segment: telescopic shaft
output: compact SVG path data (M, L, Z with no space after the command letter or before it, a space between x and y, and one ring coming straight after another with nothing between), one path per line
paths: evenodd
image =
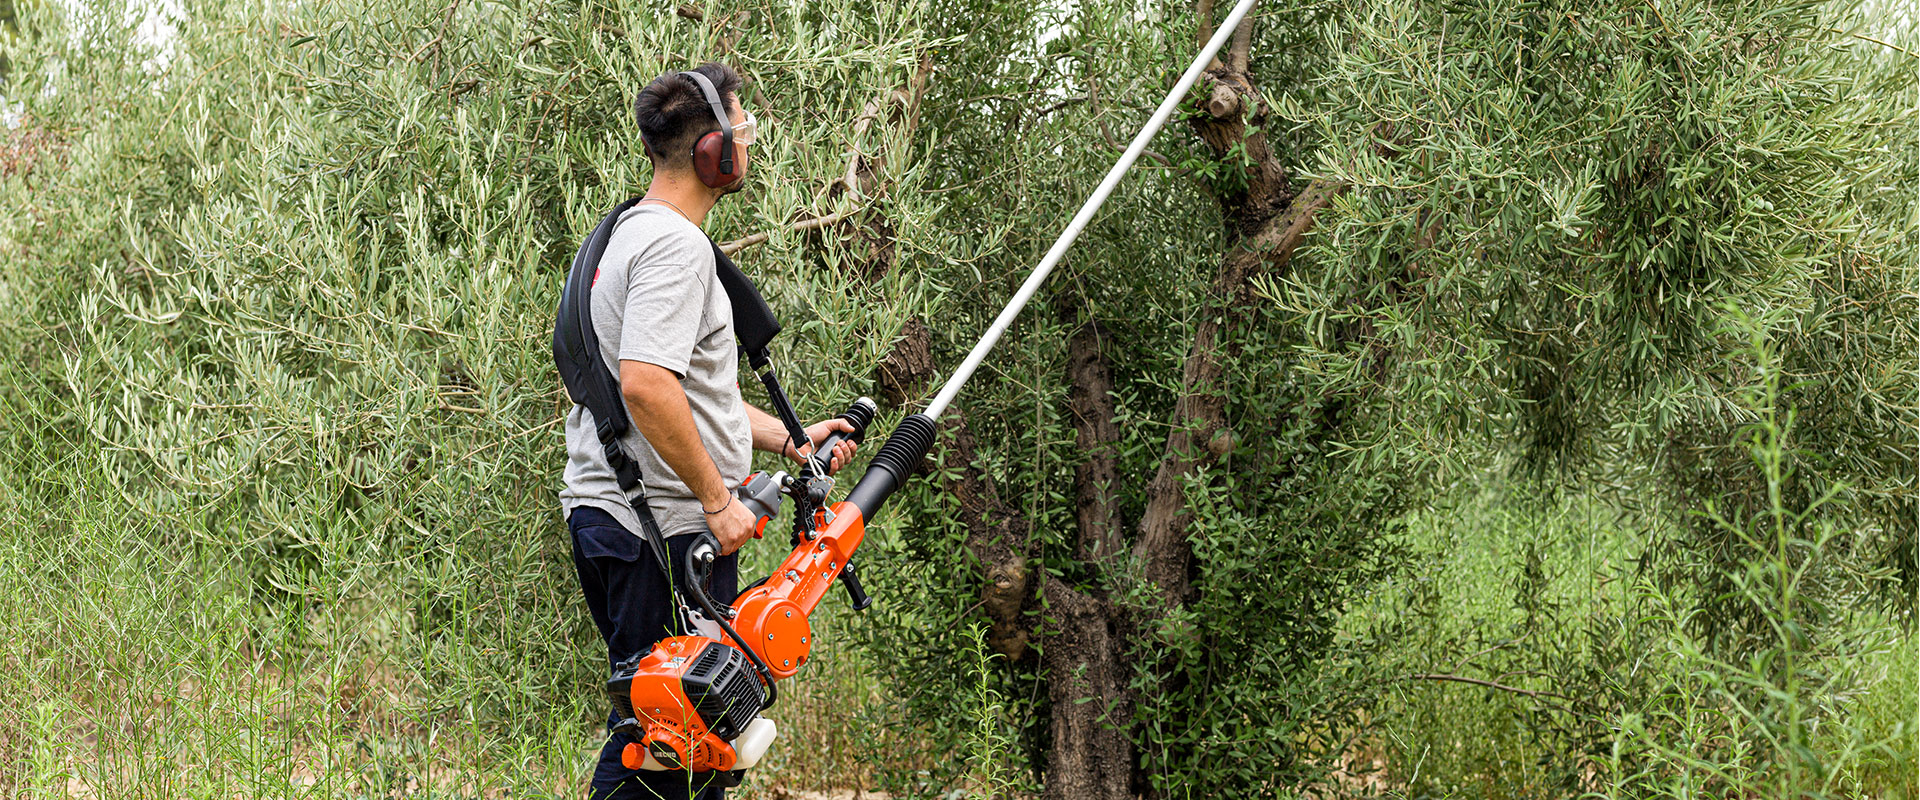
M1043 258L922 414L930 419L938 418L1064 255L1186 95L1210 62L1258 0L1240 0L1225 19L1154 113L1056 240Z
M1169 93L1049 249L1046 254L925 410L902 419L848 496L846 504L858 509L863 518L871 520L881 506L911 476L936 437L935 419L940 416L1066 252L1197 81L1199 77L1258 0L1239 0Z

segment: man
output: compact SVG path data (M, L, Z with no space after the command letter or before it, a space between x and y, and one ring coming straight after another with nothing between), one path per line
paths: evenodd
M750 447L802 461L814 442L849 424L836 418L806 428L811 441L794 444L777 418L743 402L736 378L737 359L730 301L716 274L712 246L700 227L719 198L741 189L758 122L741 108L736 96L741 80L734 70L714 62L696 68L720 94L731 125L735 180L711 187L695 172L693 149L701 136L719 130L719 122L697 81L676 72L654 79L635 98L636 118L653 171L646 195L619 220L600 262L590 296L592 322L605 360L615 372L634 428L621 444L641 468L647 505L677 564L697 531L712 530L725 554L712 567L710 592L717 602L729 603L738 595L735 551L753 534L754 517L733 495L750 470ZM643 524L609 468L589 412L577 404L565 421L569 459L560 496L573 540L574 559L587 605L608 646L608 667L686 630L671 601L668 578L640 537ZM721 798L721 788L705 786L711 773L641 772L624 768L620 752L632 738L619 733L604 745L592 782L591 798ZM852 457L853 443L836 446L830 468L836 470Z

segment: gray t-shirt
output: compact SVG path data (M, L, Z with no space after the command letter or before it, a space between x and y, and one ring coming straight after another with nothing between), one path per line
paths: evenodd
M737 381L737 353L729 297L717 277L711 243L697 227L664 204L638 204L623 214L607 245L591 290L591 316L604 361L617 377L620 359L656 364L680 376L701 441L729 489L738 486L748 473L751 455L751 432ZM582 505L604 509L636 536L641 527L601 449L591 413L577 404L565 419L568 459L560 501L566 513ZM706 529L700 501L633 426L622 440L623 449L640 464L647 503L667 537Z

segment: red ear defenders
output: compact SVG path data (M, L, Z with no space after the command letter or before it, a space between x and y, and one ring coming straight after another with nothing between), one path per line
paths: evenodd
M696 174L703 184L711 188L725 187L737 181L741 174L735 165L732 129L721 96L708 78L697 71L685 71L678 74L689 78L700 88L712 110L720 130L703 134L693 143L691 156Z

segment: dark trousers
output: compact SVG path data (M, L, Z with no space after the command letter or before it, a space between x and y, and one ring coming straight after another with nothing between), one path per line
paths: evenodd
M589 610L608 647L608 675L613 664L647 651L661 638L689 633L683 619L674 611L667 579L646 543L602 509L579 506L568 517L575 566ZM713 773L628 770L621 762L622 749L636 738L614 733L603 748L592 780L590 797L594 800L625 800L632 798L723 800L724 789L707 785ZM738 596L736 556L726 555L713 562L707 590L717 604L729 604ZM678 536L667 539L676 573L694 536ZM615 722L609 709L609 728Z

